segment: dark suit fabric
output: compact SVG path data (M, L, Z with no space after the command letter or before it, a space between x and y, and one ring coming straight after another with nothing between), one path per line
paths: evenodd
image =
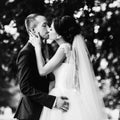
M55 96L48 95L48 91L49 85L50 80L45 76L40 76L38 72L37 66L35 53L34 48L30 43L27 43L24 47L20 52L17 59L18 73L18 77L20 89L22 94L22 98L18 106L18 108L14 117L20 119L20 120L24 119L29 120L39 120L39 119L43 106L45 106L51 109L53 105L55 100Z

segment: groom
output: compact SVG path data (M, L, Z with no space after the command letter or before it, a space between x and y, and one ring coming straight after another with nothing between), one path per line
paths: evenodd
M18 76L19 84L21 92L22 97L19 104L16 112L14 117L20 120L39 120L39 119L43 106L50 108L50 109L55 108L62 110L66 112L69 108L69 103L67 98L62 96L61 97L51 96L53 95L48 95L48 91L50 80L51 79L46 76L40 76L38 72L37 66L35 53L34 48L30 42L29 43L29 39L27 43L20 52L17 59L18 71ZM29 33L35 34L39 32L40 35L42 40L47 39L48 37L48 27L46 18L44 16L36 14L31 14L26 18L25 23L26 29L29 35L31 34ZM44 47L43 45L43 56L45 56Z

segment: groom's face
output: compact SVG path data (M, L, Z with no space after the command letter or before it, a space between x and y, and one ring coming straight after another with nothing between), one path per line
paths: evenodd
M49 35L48 34L48 29L49 29L47 21L45 17L43 16L38 16L36 19L38 23L35 29L36 32L40 34L40 35L43 39L47 39Z

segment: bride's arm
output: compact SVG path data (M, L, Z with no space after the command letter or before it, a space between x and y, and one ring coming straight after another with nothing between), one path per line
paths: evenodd
M50 73L51 72L53 72L55 68L59 66L63 61L65 58L65 56L64 49L59 47L57 51L53 57L47 62L49 63L44 64L44 60L42 54L41 47L35 46L35 51L36 55L37 63L39 74L44 76Z

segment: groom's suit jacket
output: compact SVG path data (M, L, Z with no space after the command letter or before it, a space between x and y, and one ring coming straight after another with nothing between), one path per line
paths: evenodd
M53 105L56 97L54 96L48 95L48 91L49 85L50 80L45 76L40 76L38 72L36 60L35 51L33 46L28 42L20 52L17 59L18 73L18 77L20 89L22 94L22 98L21 99L14 117L19 119L31 120L39 120L39 119L43 106L45 106L49 108L52 108Z

